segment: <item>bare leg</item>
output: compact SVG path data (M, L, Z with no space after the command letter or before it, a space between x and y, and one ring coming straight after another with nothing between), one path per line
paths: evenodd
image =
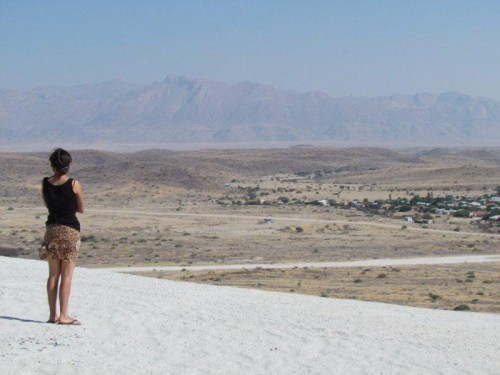
M49 255L48 257L49 271L49 276L47 282L47 289L48 301L50 313L49 318L49 322L56 322L59 318L57 311L57 301L58 287L61 269L61 262L60 260Z
M73 273L76 263L71 261L61 261L61 280L59 294L60 310L60 314L59 323L71 323L74 319L69 315L68 310L69 299L71 291L71 286Z

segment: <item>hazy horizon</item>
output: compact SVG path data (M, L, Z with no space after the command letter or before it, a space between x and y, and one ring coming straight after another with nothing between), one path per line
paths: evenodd
M376 148L399 151L429 150L437 148L450 149L490 149L497 150L500 146L498 142L493 141L489 143L482 142L470 143L450 143L420 144L402 143L396 144L388 142L384 143L340 142L257 142L207 143L139 143L135 144L115 143L100 143L84 144L64 142L27 144L14 144L10 145L0 144L0 153L52 152L56 147L61 147L71 151L84 150L91 150L116 153L120 153L137 152L151 150L171 151L178 152L186 151L229 150L270 149L282 149L294 147L319 148L323 147L328 148Z
M328 95L335 99L350 98L370 98L399 96L427 95L439 95L449 93L456 93L476 97L482 97L500 100L494 97L483 95L474 95L464 92L456 90L451 90L440 92L423 91L421 92L398 92L388 93L384 95L345 95L333 96L324 91L316 90L303 90L287 89L263 82L240 81L231 83L219 80L215 80L204 77L190 77L183 75L166 74L160 79L154 80L150 82L144 82L130 81L120 78L115 77L102 81L80 83L76 83L68 85L50 85L50 84L24 88L4 87L0 87L0 89L11 90L17 90L21 91L28 90L36 90L49 88L62 89L69 89L82 86L90 86L113 82L120 82L140 86L146 86L152 84L160 83L164 81L166 77L174 76L191 80L200 80L214 82L220 82L229 85L235 85L245 83L255 84L265 86L269 86L282 91L294 93L299 93L320 92Z
M338 1L257 1L253 2L225 1L210 2L196 1L149 2L145 4L112 0L77 2L50 0L42 2L27 0L16 2L0 1L0 87L18 89L52 86L64 87L108 81L115 79L142 84L160 81L168 74L234 83L247 81L271 85L281 89L301 92L322 91L333 97L369 97L402 94L460 92L469 95L500 99L500 49L495 47L500 39L500 3L493 1L421 1L417 2L375 1L342 2Z

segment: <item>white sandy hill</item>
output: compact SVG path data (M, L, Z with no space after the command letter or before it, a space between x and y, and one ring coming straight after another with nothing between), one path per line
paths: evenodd
M43 262L0 257L0 373L5 374L119 374L369 374L498 374L500 370L500 315L423 309L384 304L183 283L79 268L75 272L71 309L74 316L84 322L82 326L62 326L43 323L47 318L45 287L47 265Z

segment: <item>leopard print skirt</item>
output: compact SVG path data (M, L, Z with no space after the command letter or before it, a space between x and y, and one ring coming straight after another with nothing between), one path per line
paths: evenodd
M46 259L49 255L54 258L65 261L71 261L75 262L78 257L80 245L80 232L74 229L64 225L52 224L46 226L46 230L42 245L39 251L39 256L41 260Z

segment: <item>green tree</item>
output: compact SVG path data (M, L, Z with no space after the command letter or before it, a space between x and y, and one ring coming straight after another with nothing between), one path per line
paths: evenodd
M414 195L410 201L410 205L415 205L419 202L425 201L424 200L424 199L418 195Z

